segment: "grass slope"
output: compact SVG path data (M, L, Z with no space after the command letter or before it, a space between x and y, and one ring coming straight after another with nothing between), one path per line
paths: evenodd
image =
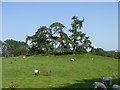
M93 83L96 81L100 81L101 83L101 75L103 75L105 77L109 76L113 77L113 84L117 84L118 83L117 80L119 78L114 75L116 72L118 75L118 60L113 58L106 57L89 54L81 54L79 55L71 55L55 56L49 55L51 56L45 56L37 55L26 57L25 59L21 58L24 56L22 56L10 58L3 58L2 61L2 87L4 88L8 88L10 84L10 82L14 82L17 86L17 88L83 88L87 87L89 88L93 88ZM41 75L35 76L30 73L34 70L37 69L41 71L47 71L51 70L52 72L53 73L49 76L45 75ZM70 58L74 58L75 60L73 63L72 61L71 63ZM13 61L13 64L10 64L11 61ZM17 61L14 61L15 58L16 58ZM106 87L110 87L109 85ZM92 59L93 57L93 61Z

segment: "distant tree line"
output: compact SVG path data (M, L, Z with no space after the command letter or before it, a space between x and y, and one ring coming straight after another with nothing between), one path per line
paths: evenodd
M104 56L108 57L112 57L118 59L120 59L120 52L110 51L112 52L105 51L101 48L95 48L93 46L90 52L96 55Z
M10 39L11 40L5 40L4 42L0 41L0 44L2 44L1 51L2 49L2 53L1 53L3 57L12 57L20 55L26 55L27 54L29 49L28 48L28 44L27 44L24 42L22 42Z

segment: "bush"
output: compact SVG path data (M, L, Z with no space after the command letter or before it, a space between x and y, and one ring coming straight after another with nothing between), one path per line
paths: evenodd
M119 59L120 59L120 52L115 52L114 58Z
M98 49L92 48L92 50L90 52L94 54L104 56L108 56L108 52L105 51L101 48L96 48Z

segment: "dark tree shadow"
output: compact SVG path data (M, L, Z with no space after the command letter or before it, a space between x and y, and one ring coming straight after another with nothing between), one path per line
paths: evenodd
M76 83L71 84L69 83L64 84L64 86L56 88L59 89L63 89L61 90L66 89L83 89L94 90L94 84L93 86L94 82L102 82L102 79L100 78L96 78L92 79L87 79L79 80L75 80ZM112 85L117 84L119 84L118 79L114 79L113 78ZM107 90L112 90L112 86L109 85L109 81L106 86L107 88ZM102 90L100 89L95 89L98 90ZM52 88L51 86L50 88ZM81 84L81 82L82 82L82 83Z

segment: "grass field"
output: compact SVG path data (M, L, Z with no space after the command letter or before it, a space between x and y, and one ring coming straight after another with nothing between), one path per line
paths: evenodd
M17 85L15 86L18 88L87 88L93 88L93 83L96 81L100 81L101 83L101 76L107 77L109 76L113 77L113 84L117 84L118 82L118 75L115 75L116 73L118 74L118 60L116 59L107 57L99 56L91 54L81 54L79 55L65 55L59 56L49 55L47 56L37 55L26 57L24 60L23 56L16 57L10 58L2 58L2 87L4 88L8 88L10 84L10 82L12 82ZM51 75L47 75L41 74L37 76L30 74L36 69L37 69L41 71L52 71ZM71 63L70 58L74 58L75 60L73 63L72 61ZM9 64L12 60L13 64ZM14 61L15 58L18 61ZM112 87L108 85L107 87ZM93 57L93 61L92 59Z

